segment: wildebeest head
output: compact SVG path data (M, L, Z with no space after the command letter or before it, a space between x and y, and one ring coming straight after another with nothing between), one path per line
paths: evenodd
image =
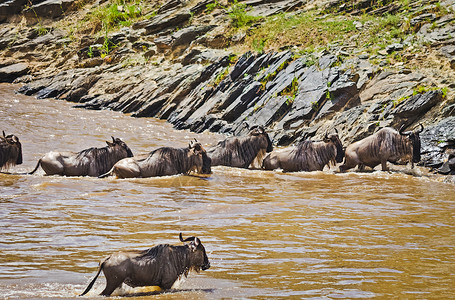
M16 160L15 162L12 161L8 163L15 164L22 164L23 160L22 155L22 151L21 144L17 136L10 134L12 135L6 135L4 131L3 132L3 136L2 140L7 143L5 145L11 149L7 152L13 157L17 155ZM9 162L4 162L7 163Z
M206 151L199 142L196 139L190 143L189 146L189 156L195 158L196 171L201 174L211 174L211 158L207 155Z
M335 145L337 153L335 159L337 163L341 163L342 162L345 155L345 152L342 144L340 139L339 138L338 133L329 135L326 133L324 138L323 141L327 143L332 143Z
M412 159L414 163L418 163L420 161L421 157L421 143L419 134L423 131L424 128L422 124L420 124L420 129L416 129L412 131L402 132L404 128L404 126L402 126L399 132L402 136L407 136L408 138L411 142L413 150L413 157Z
M260 147L262 148L266 148L266 152L270 152L273 151L273 144L269 136L266 132L264 128L261 126L253 126L250 130L249 136L250 135L251 136L264 137L260 140L261 142Z
M187 244L191 250L190 257L191 267L197 271L197 273L200 269L205 270L206 270L210 268L210 263L206 254L206 251L199 238L195 237L189 237L183 240L182 233L180 233L179 236L180 241L184 243L186 242L190 242L191 243Z
M112 135L112 142L106 141L106 142L109 147L113 147L115 150L120 151L126 151L127 155L127 157L133 157L133 154L131 150L127 145L125 142L124 142L119 138L114 138Z

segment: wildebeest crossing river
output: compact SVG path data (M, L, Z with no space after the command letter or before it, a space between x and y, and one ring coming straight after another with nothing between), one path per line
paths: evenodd
M33 175L0 175L0 298L76 298L95 274L99 261L114 251L136 249L141 250L163 243L179 245L178 232L199 237L204 244L212 268L197 274L192 273L175 291L152 296L157 299L284 298L391 298L446 299L454 297L455 273L455 201L453 185L395 172L349 172L342 174L330 172L288 173L215 167L210 178L183 176L137 179L43 176L42 170ZM224 136L173 130L170 124L154 119L138 119L110 111L90 111L72 108L70 103L48 99L42 100L14 94L14 85L1 84L0 89L0 130L19 136L23 150L23 163L9 171L25 172L32 170L40 157L51 150L78 151L91 147L103 147L112 136L124 139L135 155L144 154L160 146L185 147L194 137L208 148ZM86 297L95 297L103 288L105 279L101 276ZM113 294L127 296L147 290L125 288Z

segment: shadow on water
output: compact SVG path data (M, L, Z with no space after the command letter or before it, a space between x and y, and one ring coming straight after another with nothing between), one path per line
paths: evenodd
M129 298L140 297L151 296L167 294L178 294L188 292L195 293L193 292L200 293L207 293L205 294L214 293L216 289L206 288L204 289L174 289L162 291L141 292L125 294L117 295L119 296Z

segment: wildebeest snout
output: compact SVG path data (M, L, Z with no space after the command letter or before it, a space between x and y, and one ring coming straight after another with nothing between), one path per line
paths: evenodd
M204 262L204 263L201 267L202 270L204 271L210 268L210 266L211 266L209 261L207 259L207 262Z

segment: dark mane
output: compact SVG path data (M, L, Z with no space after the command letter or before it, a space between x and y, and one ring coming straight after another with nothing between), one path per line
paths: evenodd
M117 161L125 156L121 154L118 150L108 146L100 148L93 147L81 151L76 155L76 159L80 168L85 166L88 170L89 166L84 163L84 158L89 158L91 165L94 165L98 173L101 174L105 173L110 170ZM112 148L112 151L109 151L109 148Z
M252 141L250 135L245 137L232 137L225 140L219 142L216 147L214 147L208 150L209 155L215 152L217 152L216 158L218 159L220 164L229 166L232 165L233 156L237 156L242 162L244 162L242 167L246 168L250 165L257 155L260 148L258 144Z
M158 155L160 160L172 162L178 173L186 173L191 170L192 165L192 161L188 160L188 156L189 148L180 148L164 147L156 149L150 153L148 157L142 160L142 161L150 159L154 156ZM155 170L157 174L164 174L167 166L166 164L157 164Z
M8 143L6 139L2 137L0 137L0 170L4 169L3 168L7 169L12 166L17 164L18 159L19 159L21 164L22 158L21 149L20 147L16 147Z
M368 145L368 153L375 157L380 157L380 152L381 147L385 147L387 149L395 156L400 156L412 154L412 148L408 147L411 142L406 136L401 136L398 132L390 128L384 128L377 132L378 138L373 139L373 142Z
M172 262L176 269L179 276L183 274L186 277L191 268L189 256L186 250L187 246L177 246L166 244L161 244L145 250L140 253L135 259L136 260L144 261L149 261L157 259L161 256L166 255L170 256L169 258ZM172 250L166 253L168 254L163 253L168 249Z
M334 166L336 163L335 159L336 155L336 149L331 145L324 142L314 142L310 140L303 140L297 145L295 150L292 152L291 156L294 161L296 161L300 170L312 170L312 165L316 164L319 168L323 168L327 164L332 163Z

